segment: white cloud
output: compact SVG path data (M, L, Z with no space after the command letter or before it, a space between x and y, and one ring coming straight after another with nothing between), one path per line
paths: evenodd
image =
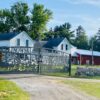
M61 0L67 2L74 4L87 4L99 6L100 4L100 0Z
M92 36L93 35L97 32L100 27L100 18L99 17L95 18L97 17L93 17L88 15L84 15L80 14L82 15L78 15L68 14L70 15L66 14L61 14L63 15L60 14L56 16L60 16L58 17L55 16L55 19L51 20L48 25L50 28L52 26L53 27L57 25L60 25L66 22L67 22L71 23L72 27L73 30L77 28L77 26L82 25L86 31L86 34L87 32L88 36Z

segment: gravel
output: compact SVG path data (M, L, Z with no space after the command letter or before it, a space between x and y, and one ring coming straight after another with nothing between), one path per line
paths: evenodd
M0 75L0 77L3 77L8 79L14 82L18 85L24 90L28 92L29 92L30 96L30 100L99 100L94 97L88 95L79 91L74 90L74 89L69 86L62 83L60 81L65 79L66 78L61 78L46 76L39 75L29 74L11 74L7 75L8 74L4 75Z

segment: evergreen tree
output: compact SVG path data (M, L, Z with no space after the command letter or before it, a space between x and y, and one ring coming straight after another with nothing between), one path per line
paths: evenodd
M50 38L50 37L54 36L55 37L59 37L57 36L62 37L66 37L70 42L71 40L71 38L74 37L74 33L73 35L74 31L71 31L71 24L69 23L65 23L59 26L55 26L55 28L51 30L48 30L50 31L46 33L46 36Z
M74 43L75 46L80 49L89 49L88 46L89 48L88 43L88 38L83 27L82 26L78 26L78 28L76 30L76 37Z

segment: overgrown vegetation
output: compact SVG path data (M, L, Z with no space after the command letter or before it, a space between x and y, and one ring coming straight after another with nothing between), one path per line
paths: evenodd
M35 65L31 66L15 66L3 67L5 66L1 67L0 68L0 72L1 74L5 73L9 73L7 74L12 73L37 73L37 68L36 67L38 66L33 66Z
M0 100L29 100L29 94L20 89L15 83L8 81L4 79L0 79Z

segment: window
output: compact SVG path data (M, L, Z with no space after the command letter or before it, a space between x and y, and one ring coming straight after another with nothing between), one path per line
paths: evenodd
M61 46L61 50L63 50L63 43Z
M29 45L29 40L26 40L26 47L30 46Z
M20 46L20 39L17 39L17 46Z
M68 50L68 45L66 43L66 50Z

